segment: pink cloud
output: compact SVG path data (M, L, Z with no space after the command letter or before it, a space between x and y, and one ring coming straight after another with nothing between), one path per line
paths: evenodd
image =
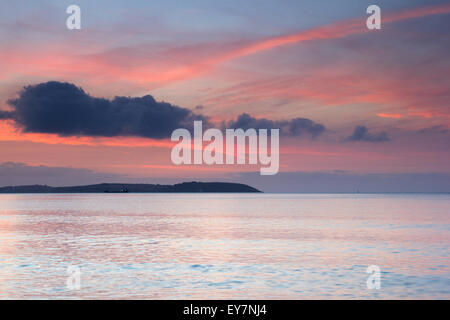
M378 113L377 116L383 118L387 118L400 119L404 117L402 114L398 114L382 113Z
M210 44L168 50L165 55L158 59L147 58L151 51L136 53L136 47L129 50L125 48L98 54L80 55L73 55L71 49L73 44L69 44L64 48L52 46L27 50L23 48L5 48L0 52L1 70L0 79L7 79L22 74L34 76L73 78L87 78L96 85L117 81L145 86L149 89L172 83L197 77L224 63L235 59L295 43L314 40L334 39L356 34L367 32L365 25L359 18L320 27L313 29L266 39L249 43L233 43L229 45L220 45L210 48ZM404 10L406 11L383 15L383 22L386 23L438 14L445 14L450 12L450 4ZM202 46L205 53L200 61L193 52L202 52ZM130 59L130 52L135 52L134 59Z

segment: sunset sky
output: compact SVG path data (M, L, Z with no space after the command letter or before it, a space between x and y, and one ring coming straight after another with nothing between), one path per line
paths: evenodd
M446 1L423 0L369 1L353 0L331 1L268 1L264 0L142 1L8 1L0 0L0 185L40 184L63 185L104 182L170 182L191 180L247 182L266 191L292 191L307 192L330 191L450 191L450 4ZM269 123L273 128L285 122L296 128L291 132L282 132L280 139L280 173L272 177L260 177L257 166L174 166L170 158L171 147L170 131L195 119L202 119L212 126L239 125L247 118L249 126ZM372 4L381 6L382 30L366 29L367 7ZM72 3L81 7L81 30L68 30L66 9Z

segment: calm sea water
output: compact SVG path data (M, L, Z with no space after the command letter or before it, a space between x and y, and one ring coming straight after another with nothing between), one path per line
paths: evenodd
M0 298L43 298L210 299L253 299L418 298L450 299L450 195L369 195L291 194L62 194L54 195L32 194L28 195L0 195ZM381 289L367 290L366 281L369 275L365 271L369 265L377 265L381 270ZM80 271L80 290L69 290L66 284L68 266L77 266Z

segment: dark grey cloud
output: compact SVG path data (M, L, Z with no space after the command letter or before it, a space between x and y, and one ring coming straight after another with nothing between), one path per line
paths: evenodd
M347 140L352 141L357 141L374 142L372 143L380 142L384 142L389 141L389 138L386 132L384 131L377 133L370 133L367 127L363 126L356 126L352 135L347 138Z
M437 125L435 126L434 126L422 129L418 131L419 133L428 134L445 134L450 132L450 130L446 127L442 125Z
M57 134L61 136L102 136L106 137L121 136L137 136L160 139L169 137L176 128L185 128L192 131L194 120L203 120L203 128L212 126L207 117L197 114L190 110L164 102L159 102L149 95L141 97L116 97L112 100L94 97L88 94L81 88L69 83L51 81L49 82L24 87L19 93L18 98L8 100L8 104L12 107L12 111L0 111L0 119L11 119L23 132L46 133ZM276 121L263 118L256 118L243 112L237 119L222 124L224 128L261 129L281 129L281 134L291 136L308 135L312 137L316 137L325 131L325 126L305 118ZM195 109L201 110L202 106Z
M13 119L14 115L14 113L9 111L4 111L0 110L0 120L11 119Z
M309 119L303 118L296 118L289 120L282 120L276 121L263 118L256 118L244 112L243 114L239 115L236 120L231 120L223 125L227 128L241 128L245 130L250 128L259 129L280 129L280 133L287 136L294 136L307 135L315 137L323 133L326 129L324 125L315 122Z
M51 133L63 136L139 136L159 139L169 137L173 130L180 128L192 129L194 120L203 120L207 126L208 121L205 117L198 115L187 109L164 102L159 102L149 95L141 97L116 97L111 100L93 97L82 89L72 84L53 81L35 85L24 87L17 99L9 99L8 103L14 110L10 112L1 112L0 117L4 119L13 119L18 127L24 132Z

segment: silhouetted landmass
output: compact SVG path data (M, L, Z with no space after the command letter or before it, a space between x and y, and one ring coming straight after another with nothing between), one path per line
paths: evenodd
M244 184L216 182L187 182L173 185L147 184L129 184L107 183L82 186L54 187L43 185L14 186L0 187L0 193L129 193L197 193L201 192L210 193L223 193L232 192L239 193L262 192L254 188Z

